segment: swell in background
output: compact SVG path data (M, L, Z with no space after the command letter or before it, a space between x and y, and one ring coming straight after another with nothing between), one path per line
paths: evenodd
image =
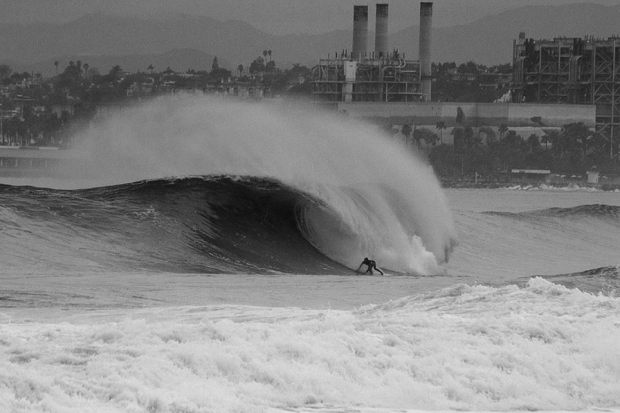
M592 193L582 192L487 190L472 190L448 190L447 193L455 207L455 219L461 242L448 265L448 272L455 276L471 275L468 283L500 284L525 282L531 276L540 275L553 282L595 293L601 292L617 296L620 289L618 244L620 240L620 199L615 193L597 192Z

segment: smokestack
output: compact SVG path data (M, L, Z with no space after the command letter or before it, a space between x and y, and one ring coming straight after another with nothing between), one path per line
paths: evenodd
M375 52L377 58L383 57L387 57L388 53L388 4L376 4L376 19L375 42Z
M366 55L367 51L368 33L368 6L354 6L353 39L353 44L351 56L351 59L358 60Z
M423 97L425 101L431 101L431 82L432 78L431 65L431 41L432 19L432 2L420 2L420 22L419 45L419 54Z

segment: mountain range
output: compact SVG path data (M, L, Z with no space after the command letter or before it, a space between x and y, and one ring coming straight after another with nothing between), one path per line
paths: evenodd
M157 71L170 67L175 71L196 70L210 70L213 57L217 55L220 66L234 70L240 64L246 67L265 50L271 50L273 58L279 67L287 67L294 63L313 66L319 58L351 49L352 30L334 31L318 35L305 34L275 35L263 32L244 22L236 21L221 21L205 16L180 15L165 19L148 19L92 14L64 24L35 23L26 25L0 24L0 64L9 64L14 70L40 72L46 77L55 73L54 61L59 61L60 71L72 60L80 60L106 74L116 63L126 70L146 70L151 63ZM464 63L469 60L488 65L511 63L513 41L523 31L528 38L583 37L587 35L606 38L619 34L620 6L606 6L589 3L558 6L528 6L485 17L472 23L449 27L434 27L432 37L432 61ZM418 25L413 25L389 35L389 49L397 49L408 58L418 58ZM374 43L374 34L369 32L369 49ZM419 23L418 15L411 17L412 22Z

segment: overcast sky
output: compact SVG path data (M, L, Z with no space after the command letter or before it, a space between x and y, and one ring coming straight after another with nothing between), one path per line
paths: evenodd
M89 13L124 14L139 15L145 17L167 15L178 13L205 15L221 20L237 20L244 21L266 32L274 34L305 33L319 33L341 29L352 29L352 5L369 5L372 15L375 3L388 3L390 8L390 32L413 25L417 25L419 20L419 0L381 0L373 2L357 0L0 0L0 22L25 23L36 21L61 22L75 19ZM584 2L612 5L620 4L620 0L436 0L434 4L434 15L433 22L436 27L468 23L486 15L492 15L520 6L539 4L555 5Z

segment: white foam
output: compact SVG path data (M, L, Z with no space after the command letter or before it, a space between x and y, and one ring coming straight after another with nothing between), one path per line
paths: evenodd
M503 189L509 190L524 191L549 191L572 192L598 192L602 191L601 189L593 186L584 186L574 183L567 185L560 186L541 183L542 184L536 185L512 185Z
M347 311L324 311L289 308L280 309L234 306L214 307L190 307L85 313L62 322L29 321L0 324L0 411L30 412L213 411L221 412L298 411L338 412L353 409L370 412L437 410L496 411L617 409L620 404L620 347L620 299L591 295L535 279L523 290L513 286L498 288L458 285L435 292Z

